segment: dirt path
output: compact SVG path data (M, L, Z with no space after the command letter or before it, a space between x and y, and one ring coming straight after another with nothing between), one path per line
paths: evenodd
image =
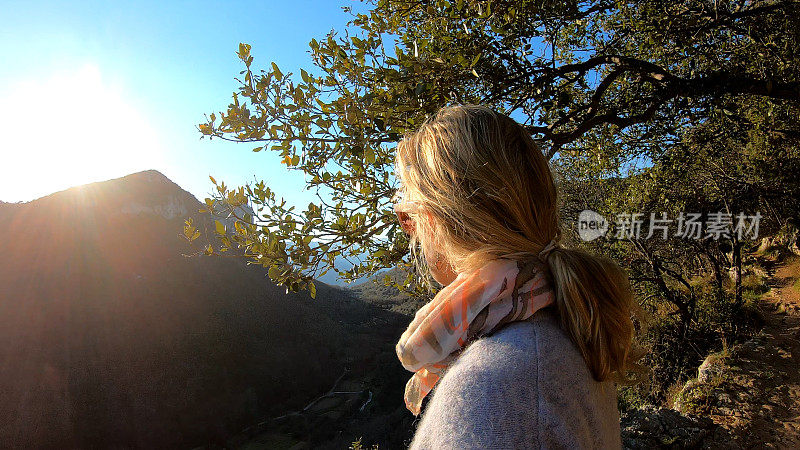
M781 448L800 449L800 259L795 258L770 268L770 291L763 296L760 307L765 320L764 328L751 340L732 349L729 356L724 359L724 368L710 383L714 387L709 393L708 417L728 430L730 440L715 443L710 447L727 448Z

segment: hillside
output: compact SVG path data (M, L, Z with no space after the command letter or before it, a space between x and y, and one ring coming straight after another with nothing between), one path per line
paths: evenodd
M400 282L407 277L407 272L399 268L395 268L378 274L360 283L354 285L350 287L353 293L359 298L368 303L389 311L402 314L413 317L416 312L428 299L415 298L410 295L401 292L393 286L388 286L383 284L383 279L387 275L395 282Z
M184 218L191 216L200 227L212 225L195 211L203 206L194 197L156 171L146 171L114 180L74 188L26 203L0 203L0 252L0 359L0 442L10 447L103 448L253 448L340 449L357 440L383 449L406 448L416 421L404 407L401 394L410 374L399 364L393 346L425 299L415 299L372 279L347 289L318 282L316 300L303 293L289 295L269 281L263 269L236 258L184 257L190 249L181 235ZM651 448L669 442L678 447L740 448L766 442L790 447L799 442L797 359L800 263L795 259L772 263L760 256L771 291L760 301L767 323L760 335L721 354L713 354L678 395L674 409L652 407L622 412L624 448ZM405 278L405 273L396 268L375 277Z
M800 260L794 255L783 260L761 259L769 277L766 293L757 301L765 321L763 328L750 340L709 356L699 368L697 378L688 381L676 399L675 408L680 411L708 417L728 432L724 440L715 439L709 445L718 448L758 448L766 444L773 448L800 448L800 325Z
M184 217L196 216L200 202L158 172L149 171L62 191L27 203L0 203L0 227L5 237L0 243L0 357L5 362L0 370L0 442L19 447L189 447L224 442L257 419L299 407L328 389L343 372L375 359L375 342L391 342L405 318L361 301L345 289L319 283L317 299L302 295L288 295L269 281L262 269L235 258L183 257L190 250L180 236Z
M772 246L772 252L756 252L751 278L760 294L752 299L763 326L750 338L709 354L697 369L696 376L686 381L666 407L648 406L623 412L621 419L624 449L671 448L736 449L765 448L797 448L800 444L800 374L797 369L800 352L800 262L795 248L791 251Z

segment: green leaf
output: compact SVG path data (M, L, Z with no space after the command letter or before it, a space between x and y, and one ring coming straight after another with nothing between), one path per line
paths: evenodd
M316 298L316 293L317 293L315 284L313 281L309 281L308 286L309 292L312 298Z
M368 164L374 164L376 160L375 151L370 147L371 148L366 148L364 154L364 161Z
M240 43L239 46L239 50L238 55L242 60L247 59L250 55L251 46L248 44L244 43Z
M225 227L219 220L215 220L215 225L216 231L218 234L223 235L225 234Z
M275 62L272 62L271 65L276 78L279 81L281 81L283 77L283 73L280 70Z
M482 55L481 53L478 53L473 59L471 62L469 67L473 67L475 66Z

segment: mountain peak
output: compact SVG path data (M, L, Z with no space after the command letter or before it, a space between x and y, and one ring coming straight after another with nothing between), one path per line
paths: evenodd
M152 169L133 173L121 177L84 185L78 187L96 186L103 187L115 184L122 184L127 186L144 184L161 185L168 186L183 191L179 186L158 170Z
M118 211L124 214L138 214L145 213L159 215L167 219L181 218L191 214L196 211L200 204L195 197L157 170L147 170L127 175L117 179L106 181L107 185L97 186L104 191L112 191L119 197L120 205Z
M192 194L184 190L159 171L153 169L133 173L117 178L76 186L18 205L21 207L34 206L59 210L86 211L87 207L93 210L133 215L146 214L154 214L169 219L181 218L195 213L202 205ZM17 205L4 203L3 210Z
M149 181L164 180L172 182L169 178L159 171L155 169L143 170L145 171L135 172L130 174L122 177L120 179L134 178L138 177L142 177L151 180Z

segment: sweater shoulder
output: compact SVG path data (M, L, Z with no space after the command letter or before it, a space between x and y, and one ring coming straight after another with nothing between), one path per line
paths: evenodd
M538 410L535 404L538 395L536 369L535 329L532 324L510 323L490 336L485 336L470 343L445 371L429 395L410 447L411 450L434 449L535 448L538 440Z
M552 308L546 308L537 312L527 320L512 322L497 330L492 334L481 338L469 344L447 371L453 371L452 375L462 375L469 374L474 377L488 377L495 380L516 379L524 380L528 383L536 382L541 376L534 379L530 376L537 373L545 373L550 380L564 379L571 383L577 378L591 376L581 355L568 336L560 327L556 313ZM552 369L554 373L552 377L548 374Z
M468 373L478 376L512 378L521 373L527 378L536 370L540 353L543 349L538 348L537 335L542 332L541 325L532 321L511 322L495 332L491 335L485 336L470 343L448 369L460 374Z
M529 320L509 323L500 329L469 344L443 375L429 396L429 404L424 410L412 448L449 448L434 436L445 436L465 448L479 448L483 445L495 446L502 443L505 448L563 447L582 448L619 448L619 417L616 402L616 388L612 382L599 383L594 380L578 349L560 327L557 314L551 307L536 312Z

